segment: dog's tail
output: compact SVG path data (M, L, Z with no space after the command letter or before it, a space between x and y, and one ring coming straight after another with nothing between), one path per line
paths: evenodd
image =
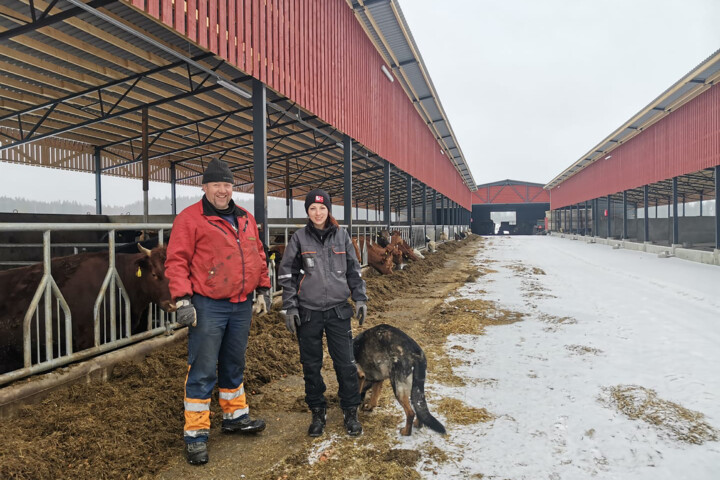
M427 363L425 356L421 355L416 361L413 370L413 377L411 395L411 401L416 414L420 422L434 431L442 434L446 434L446 429L429 411L426 401L424 391L424 386Z

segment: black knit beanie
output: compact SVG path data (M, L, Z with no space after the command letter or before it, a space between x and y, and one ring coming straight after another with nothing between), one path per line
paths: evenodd
M217 159L212 159L208 164L202 178L202 184L217 182L224 182L234 184L234 177L229 167L224 161Z
M311 204L316 203L324 204L327 208L330 213L332 212L332 208L331 201L329 194L325 191L321 189L314 189L307 194L305 201L305 209L307 214L309 208Z

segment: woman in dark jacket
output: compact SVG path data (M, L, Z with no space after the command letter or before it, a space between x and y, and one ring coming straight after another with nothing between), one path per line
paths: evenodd
M327 404L324 395L326 387L321 374L323 359L322 337L324 331L339 385L338 395L343 412L346 431L350 435L359 435L363 429L357 418L357 409L361 402L359 392L357 371L353 355L351 321L353 310L347 299L351 297L355 304L355 315L362 326L366 313L366 288L349 234L341 228L331 214L331 201L327 192L317 189L308 194L305 201L305 208L309 218L308 223L305 227L295 232L287 246L278 273L278 280L283 290L283 307L286 312L285 318L288 331L297 334L305 383L305 400L312 413L312 420L308 432L311 437L320 436L324 430Z

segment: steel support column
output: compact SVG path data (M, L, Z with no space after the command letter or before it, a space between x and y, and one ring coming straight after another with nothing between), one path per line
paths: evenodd
M408 225L410 226L411 240L412 244L412 236L413 214L413 181L412 176L408 175L406 181L407 206L407 213Z
M437 192L434 188L432 192L431 207L431 221L434 227L437 225Z
M593 237L599 237L599 200L600 199L596 198L592 200L592 206L593 212L592 210L593 222Z
M625 189L623 192L623 219L622 234L622 238L623 240L628 238L627 221L627 192Z
M391 219L390 194L391 190L390 180L391 172L391 164L386 160L384 161L383 178L383 188L384 192L383 207L383 221L386 226L390 231Z
M714 167L715 193L715 249L720 249L720 165Z
M438 214L439 214L439 223L441 227L441 232L444 232L445 220L444 207L445 199L444 195L440 194L440 206Z
M584 236L587 236L588 234L588 201L584 201Z
M648 206L649 200L649 186L644 184L643 189L644 213L644 226L643 224L644 232L644 242L650 242L649 235L649 204Z
M96 203L96 212L97 216L102 214L102 188L101 173L102 169L101 154L101 149L98 147L96 147L94 153L95 173Z
M344 222L347 226L349 232L352 232L352 139L347 135L343 135L343 166L344 178L343 183L344 199Z
M607 198L607 237L605 237L609 239L612 238L612 199L610 195L608 195Z
M264 245L269 245L269 235L267 223L267 118L266 87L260 80L252 79L253 141L254 183L254 214L260 233L260 238Z
M424 234L423 243L425 242L425 238L427 238L427 222L428 224L427 217L427 185L423 183L422 198L423 205L422 208L422 213L423 221L422 221L424 228Z
M141 111L141 123L142 141L141 145L142 167L143 177L142 181L143 197L143 213L144 223L148 223L149 207L149 200L148 196L149 190L149 140L148 136L149 132L148 107L144 106Z
M673 217L672 226L672 244L679 244L679 229L678 206L678 182L677 177L673 177L672 182L672 213Z
M169 166L170 172L171 196L171 212L173 216L177 215L177 196L176 189L177 179L176 164L172 161Z

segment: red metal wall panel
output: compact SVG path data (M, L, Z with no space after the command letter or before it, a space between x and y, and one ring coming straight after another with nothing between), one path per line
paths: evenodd
M132 0L131 3L181 33L201 46L226 59L248 74L253 76L372 150L396 166L466 208L471 210L472 194L448 158L441 154L440 147L398 82L390 83L380 69L383 61L344 0L324 0L320 2L309 2L302 0L188 0L186 19L179 19L181 1L176 0L173 18L170 0Z
M599 160L551 190L551 208L554 209L653 183L666 179L720 165L720 85L714 85L700 95L612 151L611 158Z
M546 203L550 202L550 196L549 192L541 187L524 185L525 184L515 184L511 185L499 185L480 187L473 195L473 204L483 204L530 203Z

